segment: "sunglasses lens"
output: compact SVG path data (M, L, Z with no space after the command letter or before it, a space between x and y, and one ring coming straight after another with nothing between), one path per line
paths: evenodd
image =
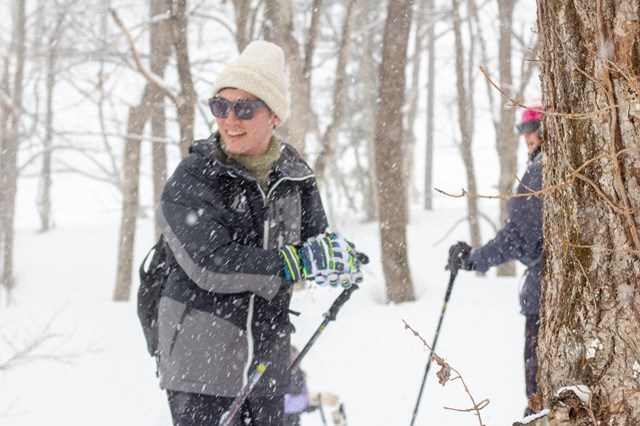
M244 102L240 101L235 103L234 108L234 112L237 118L241 120L250 120L252 119L256 109L255 106L256 102Z
M212 113L214 117L219 118L225 118L228 116L230 109L230 103L224 99L220 98L214 98L209 101L210 108Z
M242 101L230 102L223 98L216 97L209 100L210 109L214 117L223 119L227 118L232 108L236 117L238 120L251 120L258 109L267 106L261 101Z

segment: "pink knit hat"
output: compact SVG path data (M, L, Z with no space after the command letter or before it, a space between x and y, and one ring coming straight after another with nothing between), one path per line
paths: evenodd
M531 133L540 130L540 122L543 110L541 105L537 105L526 109L522 112L521 121L516 127L520 134L527 133Z

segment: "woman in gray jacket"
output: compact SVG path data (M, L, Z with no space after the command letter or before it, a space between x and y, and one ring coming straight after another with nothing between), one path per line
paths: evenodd
M217 422L259 363L270 362L270 366L234 420L234 424L281 425L284 417L284 395L289 389L289 339L292 328L288 316L293 282L303 278L335 283L339 277L347 285L359 277L359 266L349 242L334 234L325 234L328 224L312 171L293 148L273 136L273 130L287 115L288 104L284 73L284 54L280 47L264 41L254 41L221 73L215 83L209 104L219 130L207 139L195 142L166 185L157 217L165 239L171 270L159 306L159 372L161 388L166 389L175 425L211 425Z

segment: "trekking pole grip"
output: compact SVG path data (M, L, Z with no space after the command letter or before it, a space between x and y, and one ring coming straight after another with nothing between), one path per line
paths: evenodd
M356 284L354 284L349 287L343 290L343 292L338 296L329 309L324 315L327 320L331 321L335 320L338 312L341 308L350 298L352 293L360 287Z

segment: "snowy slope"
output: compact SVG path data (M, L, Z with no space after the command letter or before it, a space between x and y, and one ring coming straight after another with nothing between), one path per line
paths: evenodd
M12 347L21 347L44 333L48 338L34 354L45 356L0 372L0 424L4 426L63 426L105 425L171 426L165 395L158 389L153 360L148 357L133 303L110 303L114 284L118 222L100 224L64 225L44 236L25 227L17 232L16 271L18 286L14 292L12 306L0 308L0 365L14 352ZM340 230L373 259L365 271L365 282L326 330L302 364L312 391L330 391L339 395L345 406L349 425L408 425L427 357L421 342L402 326L405 320L430 343L442 306L448 274L444 269L448 245L465 237L466 227L457 227L441 245L433 246L463 214L463 201L455 208L432 212L414 211L409 229L410 256L417 301L398 305L385 305L376 224L341 226ZM517 297L519 278L496 278L493 271L485 277L462 271L456 280L436 351L461 373L476 402L489 398L490 404L481 412L484 425L507 425L520 418L525 405L522 355L524 319L518 313ZM469 408L471 404L459 381L449 382L444 388L437 383L435 363L431 368L416 425L479 425L474 415L444 408ZM338 294L338 289L311 287L295 294L292 308L303 313L294 320L297 330L292 341L301 348L322 320L322 315ZM140 260L152 242L151 222L143 222L139 228L137 256ZM303 426L322 425L319 412L304 415Z

